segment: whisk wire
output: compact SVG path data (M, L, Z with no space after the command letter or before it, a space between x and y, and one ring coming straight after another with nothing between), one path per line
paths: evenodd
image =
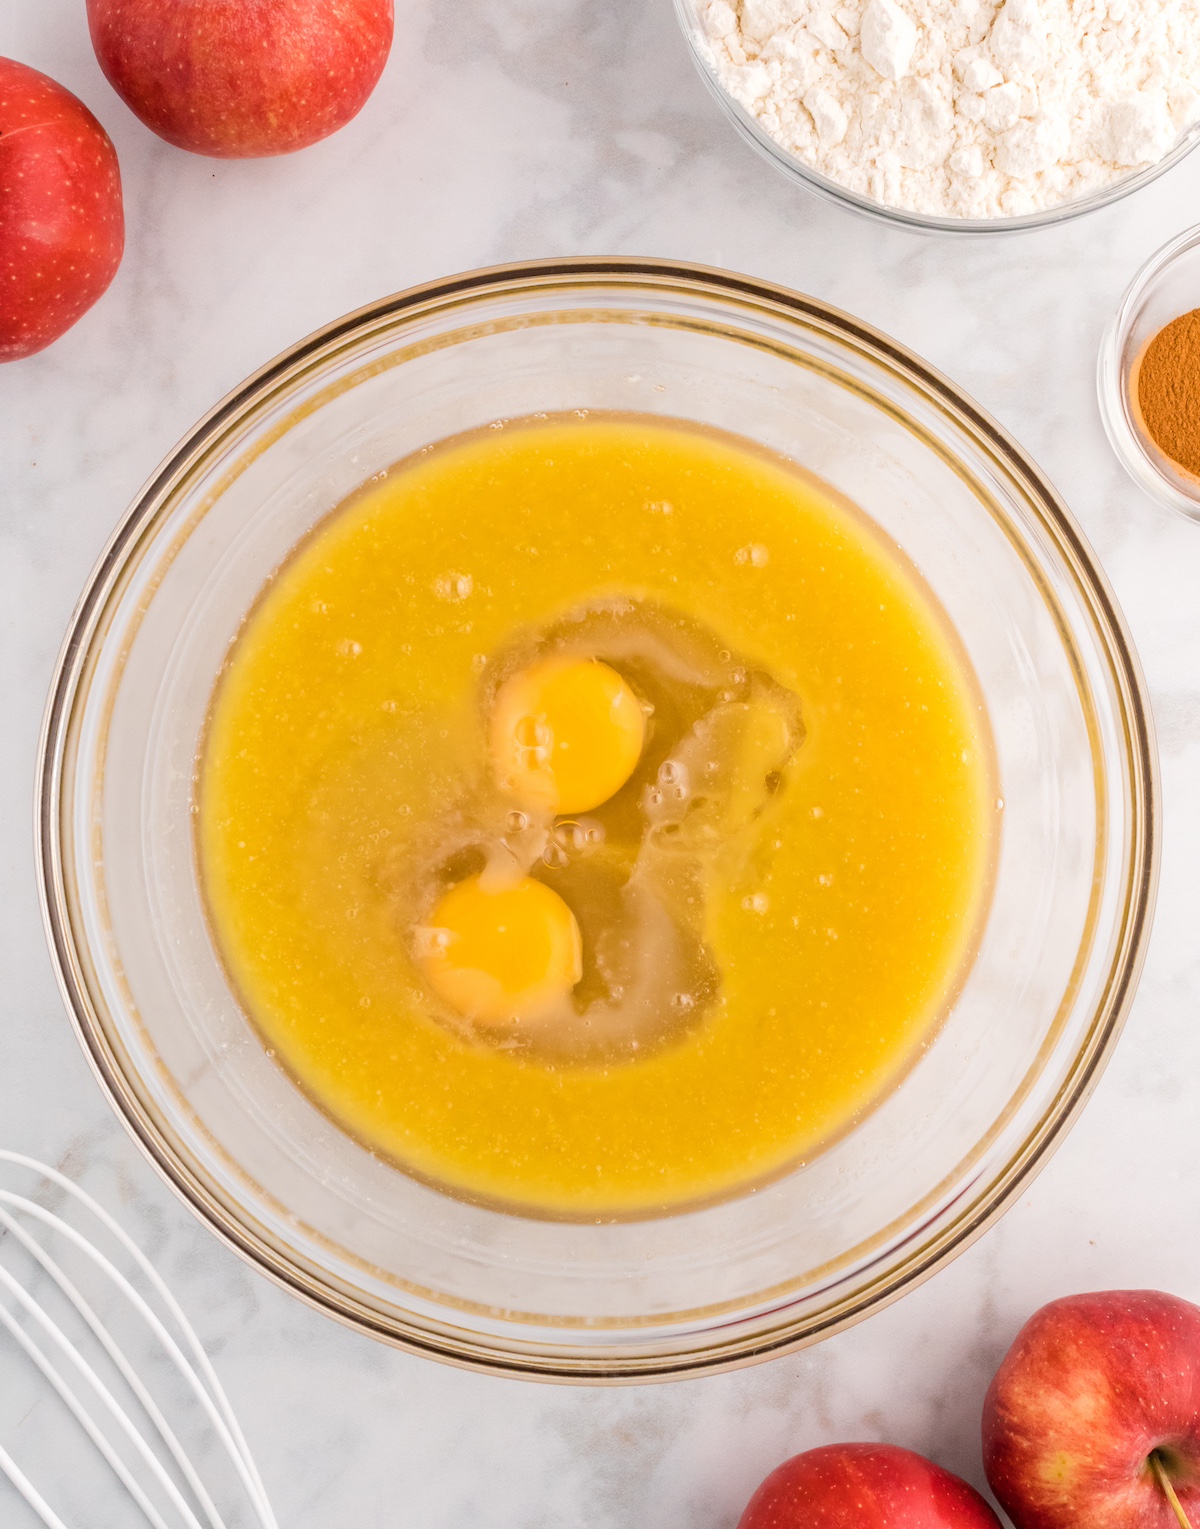
M240 1481L262 1529L277 1529L276 1520L240 1426L212 1365L182 1309L148 1258L102 1205L58 1171L24 1154L0 1150L0 1160L28 1169L53 1182L90 1211L129 1254L177 1326L192 1360L183 1352L160 1318L110 1260L65 1220L24 1196L0 1189L0 1204L33 1218L77 1247L116 1287L150 1329L200 1405ZM112 1335L55 1260L2 1208L0 1222L45 1270L85 1323L131 1389L199 1503L211 1529L224 1529L224 1524L195 1467ZM144 1461L190 1529L203 1528L158 1455L97 1374L52 1319L4 1269L0 1268L0 1288L9 1291L83 1376ZM142 1510L153 1529L170 1527L74 1392L6 1306L0 1303L0 1322L47 1379ZM68 1529L5 1450L0 1447L0 1469L49 1529Z
M31 1360L63 1402L146 1516L154 1529L170 1529L148 1498L135 1478L77 1397L43 1352L16 1323L8 1309L0 1303L0 1322Z
M0 1445L0 1469L8 1478L12 1484L42 1521L47 1529L67 1529L66 1524L52 1509L4 1449Z
M64 1220L31 1201L24 1201L21 1207L25 1212L58 1231L97 1264L135 1308L162 1345L209 1418L247 1492L263 1517L260 1501L265 1503L265 1496L256 1480L256 1473L247 1467L247 1452L239 1448L216 1404L164 1325L142 1297L106 1257ZM23 1198L0 1190L0 1203L12 1203ZM273 1515L266 1521L274 1529Z
M0 1223L16 1236L49 1273L97 1337L152 1418L186 1479L202 1503L214 1529L224 1529L192 1464L134 1372L99 1320L52 1259L4 1212L0 1210ZM189 1529L203 1528L148 1442L87 1361L43 1309L4 1268L0 1266L0 1284L11 1293L83 1375L186 1520ZM25 1335L4 1322L15 1339L25 1347ZM27 1347L26 1352L42 1367Z
M83 1319L152 1420L172 1457L200 1502L212 1529L224 1529L221 1519L194 1466L144 1384L102 1322L53 1258L6 1213L0 1209L0 1223L6 1226L55 1282ZM64 1225L58 1217L22 1197L0 1190L0 1202L12 1203L59 1229ZM161 1470L161 1465L150 1451L156 1470ZM129 1422L129 1426L147 1449L137 1430ZM72 1349L72 1354L80 1364L83 1359Z
M49 1179L91 1211L120 1243L144 1274L178 1326L201 1374L207 1382L254 1483L258 1508L267 1529L279 1529L256 1466L235 1414L208 1356L172 1292L149 1259L124 1229L98 1201L58 1170L22 1154L0 1149L0 1161L7 1161L30 1169Z

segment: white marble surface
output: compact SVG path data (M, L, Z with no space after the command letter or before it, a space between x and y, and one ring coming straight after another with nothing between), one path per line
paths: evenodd
M730 1529L756 1480L789 1452L840 1438L886 1438L921 1450L980 1484L977 1413L989 1375L1017 1325L1041 1301L1078 1288L1150 1284L1200 1300L1200 1109L1200 529L1157 508L1120 473L1101 432L1093 390L1094 357L1104 325L1133 269L1200 206L1200 155L1130 201L1055 231L961 244L892 231L798 193L735 139L694 74L667 0L400 0L396 48L379 89L358 120L331 141L286 160L226 164L186 156L151 137L108 89L90 52L81 0L6 0L0 8L0 51L46 70L78 93L105 123L122 157L129 227L127 258L108 297L50 352L0 369L0 668L4 719L0 732L0 1140L67 1166L114 1205L156 1256L216 1353L285 1529L572 1529ZM670 255L734 268L793 285L859 314L925 355L994 412L1051 474L1102 557L1132 627L1151 686L1162 754L1165 826L1161 890L1149 962L1123 1043L1080 1124L1010 1215L957 1263L884 1314L808 1352L727 1377L627 1390L571 1389L477 1377L384 1349L305 1309L249 1270L191 1218L141 1159L102 1101L64 1017L41 934L32 857L32 793L40 713L58 644L90 565L127 503L170 445L224 392L285 345L344 311L408 284L492 262L563 253ZM56 1452L43 1446L55 1419L21 1359L0 1340L0 1444L36 1455L41 1481L72 1497ZM72 1522L105 1529L137 1521L102 1477ZM22 1529L34 1521L0 1481L0 1525Z

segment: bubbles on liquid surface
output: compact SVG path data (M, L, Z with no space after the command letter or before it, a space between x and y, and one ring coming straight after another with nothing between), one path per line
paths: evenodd
M455 572L448 572L437 577L434 582L434 590L439 598L454 602L464 601L472 594L474 586L473 579L470 574Z
M763 544L753 543L739 549L735 554L735 561L739 564L748 564L754 567L763 567L768 564L770 555L767 547Z
M552 837L556 845L566 853L583 851L588 841L587 832L581 824L573 820L565 819L557 824L553 830Z

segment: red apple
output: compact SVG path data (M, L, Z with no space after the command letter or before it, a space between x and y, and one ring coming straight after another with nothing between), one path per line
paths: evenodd
M1200 1308L1175 1297L1155 1291L1111 1291L1066 1297L1044 1306L1023 1326L986 1393L983 1423L984 1463L991 1489L1020 1529L1175 1529L1186 1520L1200 1529ZM1181 1518L1171 1503L1163 1474L1180 1503Z
M383 72L393 37L393 0L86 0L91 36L100 67L123 100L146 125L175 146L214 157L239 158L285 154L317 142L345 125L360 111Z
M69 329L108 287L120 263L124 242L124 223L119 168L114 147L98 121L76 97L48 77L14 60L0 57L0 361L19 359L41 350Z
M999 1520L984 1499L965 1481L911 1451L885 1444L849 1443L817 1448L791 1458L769 1475L751 1498L737 1529L999 1529Z

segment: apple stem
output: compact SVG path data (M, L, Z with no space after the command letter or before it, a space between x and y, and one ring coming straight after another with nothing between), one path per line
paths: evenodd
M1174 1513L1181 1529L1191 1529L1191 1525L1174 1489L1159 1453L1155 1450L1151 1452L1149 1459L1152 1470Z

